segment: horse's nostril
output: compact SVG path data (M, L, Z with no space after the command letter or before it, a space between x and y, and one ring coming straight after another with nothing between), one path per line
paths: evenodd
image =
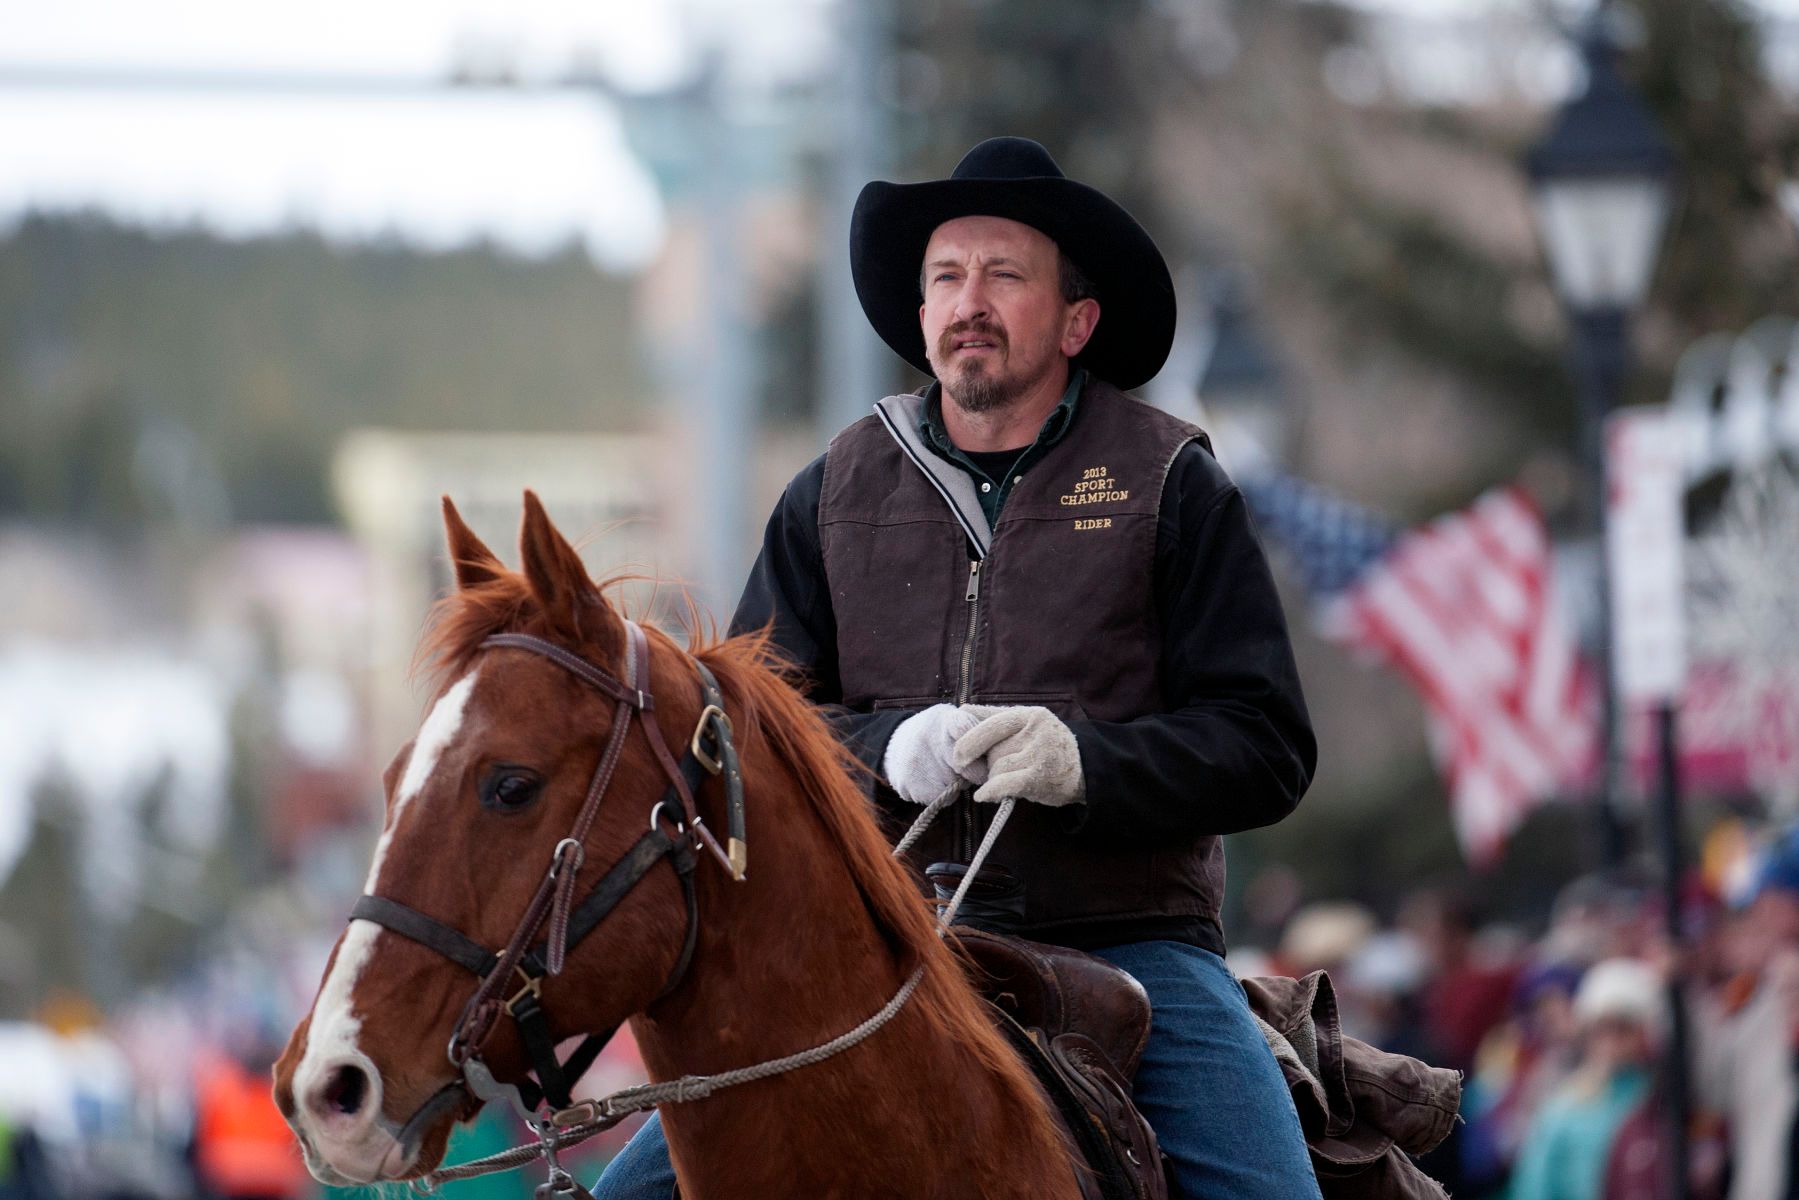
M337 1067L331 1072L321 1095L322 1104L327 1113L353 1117L360 1111L368 1093L368 1080L363 1071L353 1064L344 1064Z

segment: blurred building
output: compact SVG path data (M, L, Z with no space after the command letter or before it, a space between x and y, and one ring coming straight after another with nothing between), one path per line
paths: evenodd
M523 491L534 490L561 531L579 548L596 582L624 576L611 595L634 615L664 620L672 631L685 606L684 583L695 577L699 526L711 516L701 511L696 479L707 469L692 453L683 429L669 428L657 433L561 434L402 433L364 429L344 438L334 464L335 487L347 525L368 559L369 617L361 666L372 708L370 729L380 757L412 735L424 700L412 679L413 658L432 603L452 586L451 567L445 553L440 498L449 495L470 527L505 561L514 565ZM807 453L804 437L756 440L746 455L752 493L745 527L755 527ZM722 624L729 619L728 600L707 614Z

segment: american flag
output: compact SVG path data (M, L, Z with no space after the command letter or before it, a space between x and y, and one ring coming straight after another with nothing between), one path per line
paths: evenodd
M1402 673L1424 698L1434 753L1446 777L1455 827L1465 854L1476 864L1491 863L1526 812L1582 775L1590 765L1594 746L1592 690L1550 593L1550 544L1541 516L1526 494L1516 487L1495 488L1462 510L1405 533L1369 511L1304 481L1273 473L1241 483L1260 528L1291 555L1314 602L1316 620L1325 635L1371 655Z

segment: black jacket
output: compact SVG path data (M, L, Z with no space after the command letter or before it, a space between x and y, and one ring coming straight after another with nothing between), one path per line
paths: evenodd
M1292 810L1310 782L1317 753L1277 593L1241 494L1209 452L1195 442L1180 450L1166 476L1157 523L1153 600L1161 631L1160 671L1165 711L1125 722L1071 721L1081 753L1089 800L1072 815L1091 836L1164 845L1271 824ZM909 711L855 712L842 708L837 666L837 627L819 549L818 510L825 461L822 455L796 475L768 522L764 542L731 626L738 631L772 625L775 642L806 673L811 698L824 707L850 746L872 768L878 769L889 737ZM1095 930L1092 945L1157 936L1196 940L1173 924L1168 929Z

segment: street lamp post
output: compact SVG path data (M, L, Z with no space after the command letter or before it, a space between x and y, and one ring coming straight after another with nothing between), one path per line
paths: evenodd
M1588 477L1588 527L1595 531L1603 750L1598 807L1607 866L1616 866L1623 857L1623 835L1618 806L1622 753L1610 572L1606 542L1605 423L1620 397L1630 363L1629 318L1646 293L1670 202L1674 157L1648 109L1619 73L1606 0L1602 0L1581 42L1587 77L1584 92L1561 107L1545 137L1530 151L1528 165L1538 226L1555 283L1574 330L1574 364L1580 381L1582 458ZM1678 978L1669 981L1670 1025L1667 1051L1672 1195L1687 1196L1687 1019ZM1673 946L1680 945L1680 868L1672 703L1659 712L1663 784L1660 809L1667 933Z
M1215 272L1208 282L1204 299L1208 315L1208 344L1196 387L1207 416L1230 428L1232 437L1249 440L1248 454L1266 454L1278 462L1287 459L1292 423L1279 360L1262 334L1250 301L1248 282L1239 270L1226 269Z
M1553 277L1574 331L1574 363L1580 384L1582 461L1588 477L1588 527L1598 533L1598 623L1602 704L1603 763L1598 801L1607 864L1614 865L1622 858L1623 838L1617 807L1621 757L1620 717L1613 668L1610 580L1603 547L1605 499L1603 430L1606 416L1618 401L1630 362L1629 317L1646 292L1667 210L1673 158L1651 115L1617 70L1618 51L1602 7L1582 39L1588 84L1582 94L1561 106L1546 136L1529 152L1528 167L1539 230Z

